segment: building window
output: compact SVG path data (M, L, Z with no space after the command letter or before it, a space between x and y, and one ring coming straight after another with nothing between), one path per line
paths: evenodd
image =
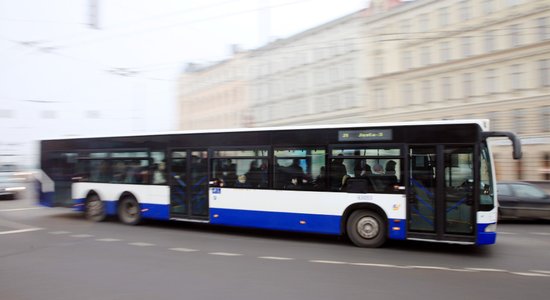
M468 0L464 0L460 2L460 15L461 21L465 21L470 19L471 17L471 12L470 1Z
M375 94L374 96L375 100L375 104L377 108L385 108L386 106L385 92L384 88L378 88L376 89L375 90Z
M494 12L494 0L484 0L483 5L483 13L485 14L489 14Z
M440 45L440 50L441 62L446 62L450 60L451 59L450 54L450 47L449 42L441 42Z
M444 7L439 9L439 24L441 27L449 25L449 14L448 7Z
M469 100L470 97L473 96L474 87L473 84L473 77L472 73L466 73L464 74L463 75L463 93L465 100Z
M499 130L500 128L500 124L499 115L501 115L497 112L490 112L488 115L488 117L490 121L490 129L493 130Z
M419 16L419 28L420 32L427 32L429 29L429 21L428 14L423 14Z
M523 78L522 67L520 64L516 64L511 66L510 71L510 76L511 82L510 82L512 90L515 91L519 90L523 88Z
M515 110L513 111L513 115L515 127L515 132L518 134L524 134L526 129L526 123L527 119L526 117L527 113L527 109L518 109L520 110Z
M404 70L408 70L412 68L412 55L411 51L407 50L408 51L404 51L402 55L402 66Z
M442 98L445 100L450 100L452 97L452 89L451 78L449 77L445 77L441 79Z
M486 93L489 94L493 94L497 92L497 79L496 70L494 69L489 69L485 71L486 75L486 79L485 81L486 89Z
M410 21L409 19L406 19L401 21L401 33L410 33L411 30Z
M538 61L539 67L538 65L539 73L539 81L540 87L549 87L550 85L550 59L546 59L544 60L540 60Z
M495 32L491 30L492 31L486 31L485 34L485 52L493 52L495 49Z
M421 62L422 66L425 66L430 64L431 63L430 58L431 58L430 53L430 48L428 47L422 47L421 50Z
M546 132L546 133L550 132L550 106L546 106L542 108L541 113L541 120L540 118L541 123L542 123L540 127L542 132Z
M414 104L414 90L413 85L414 84L408 83L402 86L402 101L401 101L405 106Z
M380 75L384 73L384 58L382 57L376 57L374 63L375 76L376 75Z
M472 37L470 36L465 36L467 37L462 37L461 41L462 43L462 54L464 58L468 57L472 55Z
M432 92L431 81L429 80L425 80L423 81L422 82L422 94L423 100L422 98L422 103L428 103L432 102Z
M519 24L509 25L509 33L510 43L510 47L518 47L521 43L521 30Z
M548 17L541 17L543 18L538 18L536 21L538 36L539 41L544 41L550 39L550 30L548 30Z

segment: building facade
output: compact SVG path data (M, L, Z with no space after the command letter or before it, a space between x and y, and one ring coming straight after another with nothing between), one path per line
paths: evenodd
M248 92L246 102L250 115L236 127L331 123L413 121L422 120L476 118L490 119L492 130L514 131L520 136L524 145L524 159L515 162L511 158L511 148L503 141L498 140L494 143L498 179L550 180L550 7L547 0L420 0L400 3L394 0L372 0L371 7L252 51L244 59L248 67L247 77L242 84ZM227 127L211 114L201 113L195 104L186 108L202 128ZM206 97L199 89L186 98L209 99L208 110L215 108L223 93L212 93L212 98ZM208 73L191 73L196 86L212 81L201 76ZM197 128L191 127L182 120L181 129ZM210 86L207 94L223 86Z
M189 64L180 79L179 88L179 118L178 127L185 130L198 129L250 127L250 106L248 98L248 84L246 78L246 71L249 67L248 53L235 51L233 58L219 63L206 65Z
M546 0L485 0L481 1L465 0L419 0L369 18L365 23L365 45L371 49L366 52L369 72L364 85L368 87L370 104L365 114L370 121L396 121L471 118L490 118L492 130L515 131L521 138L524 145L524 159L517 161L511 160L511 149L502 141L496 141L495 149L498 179L549 180L550 134L550 7Z

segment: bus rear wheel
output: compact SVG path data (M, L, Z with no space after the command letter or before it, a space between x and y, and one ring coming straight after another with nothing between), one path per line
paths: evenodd
M98 195L94 194L90 194L86 199L85 206L85 216L88 220L96 222L100 222L106 220L106 213L105 204L101 200Z
M130 196L126 196L120 200L118 207L118 216L120 221L125 224L132 225L136 225L140 223L141 219L141 210L139 204L135 198Z
M346 226L347 234L349 238L356 246L360 247L375 248L381 246L386 242L387 230L384 218L377 213L369 210L357 210L352 213L348 219Z

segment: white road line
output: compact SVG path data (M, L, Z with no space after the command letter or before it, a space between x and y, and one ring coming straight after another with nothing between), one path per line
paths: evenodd
M550 233L548 232L531 232L529 233L535 235L550 236Z
M210 252L212 253L207 253L211 255L224 256L242 256L242 254L235 253L219 252Z
M523 276L536 277L550 277L550 275L546 274L537 273L519 272L508 272L511 274Z
M113 242L122 241L121 239L111 238L99 238L101 239L96 239L96 241L109 242Z
M467 270L483 272L507 272L507 271L502 269L488 268L464 268Z
M261 259L272 260L287 261L294 260L294 258L282 257L265 256L260 256L262 257L257 257Z
M71 235L71 237L80 238L84 238L93 237L93 235L87 234L74 234L76 235Z
M375 267L392 268L400 268L405 269L410 267L402 266L387 264L367 263L350 263L350 265L361 266L370 266Z
M537 273L548 274L550 275L550 271L544 270L529 270L529 272L533 272Z
M497 234L508 235L517 235L517 233L511 232L497 232Z
M181 252L197 252L200 250L195 249L185 248L169 248L169 250Z
M144 242L136 242L132 243L128 243L129 245L142 247L146 247L155 246L155 244Z
M450 269L445 267L431 266L408 266L409 268L414 269L418 269L435 270L450 270Z
M350 263L338 261L322 260L309 260L309 262L315 263L332 264L348 264Z
M53 232L49 232L49 234L56 235L68 234L72 232L66 231L51 231Z
M30 210L45 209L42 207L31 207L27 208L22 208L6 209L0 209L0 212L8 212L23 211Z
M34 231L43 230L43 228L29 228L25 229L21 229L17 230L5 231L0 232L0 235L14 234L19 233L31 232Z

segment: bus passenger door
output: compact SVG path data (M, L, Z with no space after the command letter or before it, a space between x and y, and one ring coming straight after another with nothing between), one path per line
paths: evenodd
M437 146L426 146L410 147L409 152L409 179L407 196L408 202L408 227L409 237L422 239L439 240L455 240L459 242L475 242L475 227L474 200L475 186L473 185L475 173L474 146L451 146L439 145Z
M172 150L169 169L170 179L171 203L171 217L175 218L192 219L208 219L208 152L205 150Z

